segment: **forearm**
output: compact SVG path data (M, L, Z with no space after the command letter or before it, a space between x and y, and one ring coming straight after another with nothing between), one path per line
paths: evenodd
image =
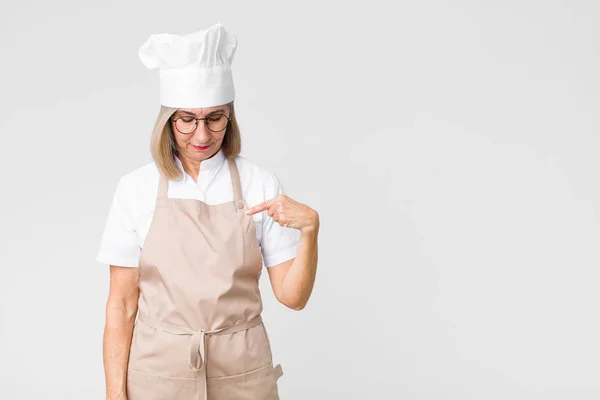
M298 247L296 256L290 268L287 272L283 281L283 294L287 304L293 309L300 310L304 308L309 299L314 285L318 260L318 226L313 229L302 230L301 239Z
M103 341L103 355L106 383L106 400L122 400L126 399L126 388L127 368L133 328L137 309L128 311L126 307L121 303L108 301L106 308L106 322Z

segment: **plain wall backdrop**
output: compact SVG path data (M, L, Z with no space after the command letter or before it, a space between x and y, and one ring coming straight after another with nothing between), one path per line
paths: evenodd
M374 0L366 2L319 1L285 2L32 1L4 2L0 14L0 116L2 179L0 278L0 399L105 399L102 346L109 268L94 261L110 204L119 177L151 161L148 142L159 107L158 71L147 71L137 56L138 49L152 33L186 34L220 22L239 39L233 66L237 113L243 137L242 155L276 173L289 196L318 210L321 218L318 276L310 303L300 312L287 309L275 300L265 273L261 278L265 319L275 358L285 369L279 384L282 399L521 400L590 400L600 398L600 323L598 318L600 263L599 109L600 105L600 3L592 0L425 1L395 2Z

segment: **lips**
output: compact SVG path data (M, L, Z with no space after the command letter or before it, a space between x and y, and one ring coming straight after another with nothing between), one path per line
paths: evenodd
M210 148L210 145L204 146L199 146L191 145L195 148L199 150L206 150L209 146Z

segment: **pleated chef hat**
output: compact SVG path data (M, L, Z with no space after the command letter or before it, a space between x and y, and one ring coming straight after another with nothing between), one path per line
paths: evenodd
M139 50L139 56L144 65L151 70L159 68L160 86L160 101L162 105L177 108L194 108L211 107L228 103L234 100L235 94L231 69L231 65L237 46L237 40L235 36L225 31L223 25L219 22L205 30L200 30L183 36L165 33L151 35Z

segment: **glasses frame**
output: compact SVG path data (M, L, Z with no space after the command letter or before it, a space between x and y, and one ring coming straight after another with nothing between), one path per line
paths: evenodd
M182 134L187 135L193 134L198 128L198 120L204 120L204 124L208 131L216 133L221 132L226 129L229 124L231 117L223 113L213 113L215 114L210 114L206 117L200 118L196 118L190 115L183 115L171 120L174 124L177 131ZM217 116L217 115L226 117L228 121L224 128L216 131L209 128L208 125L207 118ZM195 125L194 129L190 132L186 133L180 131L177 127L176 121L182 118L190 118L195 119Z

